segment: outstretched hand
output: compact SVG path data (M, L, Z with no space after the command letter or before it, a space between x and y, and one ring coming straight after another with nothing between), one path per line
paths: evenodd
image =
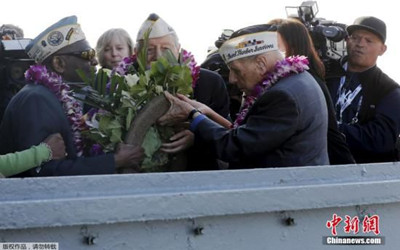
M213 110L211 108L204 104L188 98L185 96L180 94L176 94L179 99L188 103L195 108L212 120L224 127L228 129L230 129L232 125L230 121L220 115Z
M190 112L194 108L191 104L171 95L168 91L164 91L164 95L169 101L171 105L168 111L162 116L158 119L158 123L163 126L168 125L173 125L182 122L186 121L188 116Z
M211 108L204 104L200 102L193 100L189 98L184 95L178 93L177 95L176 93L177 98L178 98L183 101L188 103L196 109L200 111L201 113L205 114L209 114L211 109Z

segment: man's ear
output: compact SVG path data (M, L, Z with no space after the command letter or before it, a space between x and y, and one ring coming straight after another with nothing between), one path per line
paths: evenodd
M67 64L65 60L60 56L54 56L52 59L51 63L53 70L57 73L61 75L66 71Z
M258 71L260 74L260 75L264 76L267 71L268 67L267 60L265 56L259 55L261 56L257 56L256 61L256 67Z
M382 43L380 50L379 56L381 56L385 53L387 49L387 45L383 44Z

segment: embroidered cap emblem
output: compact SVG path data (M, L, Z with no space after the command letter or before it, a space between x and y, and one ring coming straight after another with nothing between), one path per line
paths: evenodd
M57 46L61 44L64 40L64 38L63 34L59 31L53 31L48 35L47 40L49 44L49 45L53 46Z

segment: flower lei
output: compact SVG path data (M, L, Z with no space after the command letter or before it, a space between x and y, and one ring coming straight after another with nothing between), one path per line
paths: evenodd
M190 68L192 76L192 85L193 91L195 87L199 78L200 72L200 66L197 66L197 62L195 60L193 55L189 52L183 49L182 52L183 57L183 61L185 62L188 60L189 62L187 66Z
M27 81L47 87L57 98L61 103L67 116L69 122L70 122L72 130L74 144L77 150L77 155L80 156L83 154L84 145L81 134L81 131L85 129L85 124L82 118L82 106L76 99L71 96L71 92L70 88L67 84L63 82L62 78L57 74L53 72L49 72L45 65L32 65L25 73L25 78Z
M196 85L199 78L200 72L200 66L197 66L197 62L195 60L194 56L189 52L183 49L182 50L182 58L184 62L188 62L187 65L191 71L192 81L192 88L194 89ZM113 69L113 73L117 73L120 75L124 75L128 74L130 67L136 62L137 58L138 57L134 54L133 56L127 57L122 60L118 66Z
M257 84L252 91L251 95L246 96L242 108L233 124L233 128L237 128L240 124L241 125L250 109L259 97L276 83L283 78L290 76L294 74L298 74L310 68L308 66L309 62L306 56L292 56L276 63L273 71L267 74L263 81Z

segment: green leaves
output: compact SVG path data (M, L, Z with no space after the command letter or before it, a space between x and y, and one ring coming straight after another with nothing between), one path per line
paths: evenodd
M144 33L143 37L144 37L143 41L143 45L142 49L138 52L137 59L137 60L139 67L139 72L142 73L146 71L147 61L148 42L149 38L152 29L151 27Z
M116 144L117 143L122 142L121 136L122 134L121 117L119 116L114 116L110 114L106 114L106 115L101 116L99 122L99 130L102 131L105 136L109 139L112 144Z
M145 172L150 172L167 171L166 167L164 167L169 161L169 155L160 151L159 149L161 146L162 142L167 140L173 134L172 128L164 127L152 126L147 132L142 146L145 152L146 157L145 158L141 165L141 169Z
M150 157L160 148L161 144L161 140L159 135L157 131L154 127L150 127L150 128L147 132L145 137L144 142L142 145L143 148L146 156L149 157Z
M173 94L178 93L189 95L193 93L192 84L192 74L191 69L187 64L190 62L180 62L170 50L165 51L164 55L156 61L152 62L148 68L147 56L148 38L151 30L150 29L144 34L144 38L143 46L136 57L130 58L112 71L105 69L100 69L97 73L91 72L89 76L84 75L81 70L79 74L83 80L90 89L86 91L86 98L82 101L93 107L98 108L98 110L88 123L89 129L83 133L85 137L101 145L104 152L109 152L114 150L116 144L122 142L133 121L140 110L155 97L162 94L166 90ZM165 153L161 152L159 149L163 141L167 141L173 133L172 128L160 127L155 125L147 132L142 146L145 150L146 157L141 166L143 172L154 171L163 171L162 166L168 163L170 157Z
M152 91L156 92L158 95L157 86L158 86L164 90L168 90L171 94L179 93L187 95L192 94L193 90L191 86L192 79L191 72L190 68L184 64L180 64L178 60L174 56L170 50L167 50L161 58L156 61L151 63L150 73L151 77L149 80L154 82Z

